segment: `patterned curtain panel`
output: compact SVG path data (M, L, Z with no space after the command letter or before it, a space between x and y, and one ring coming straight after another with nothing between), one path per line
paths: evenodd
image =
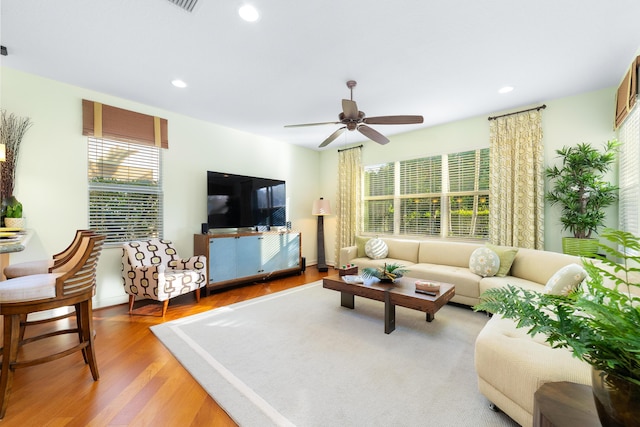
M362 146L339 151L338 175L339 174L336 211L337 215L337 222L335 254L335 263L339 262L339 256L340 248L355 245L355 236L360 232L361 216L362 161L362 160Z
M494 244L537 249L543 249L544 237L543 223L544 215L544 194L542 113L539 109L497 118L490 121L490 198L491 202L489 226L489 240Z

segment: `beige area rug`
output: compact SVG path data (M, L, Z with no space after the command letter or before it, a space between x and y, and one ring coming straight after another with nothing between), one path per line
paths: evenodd
M390 334L384 334L383 303L357 297L354 310L340 307L340 293L322 288L321 281L152 327L153 332L218 403L241 426L467 426L513 426L518 425L502 413L491 412L487 400L479 393L473 362L474 339L487 321L487 316L467 308L447 305L438 312L433 323L425 322L425 313L396 307L396 330Z

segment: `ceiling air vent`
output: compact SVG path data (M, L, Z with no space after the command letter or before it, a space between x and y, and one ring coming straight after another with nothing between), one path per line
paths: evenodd
M184 9L189 12L192 12L198 0L168 0L172 3Z

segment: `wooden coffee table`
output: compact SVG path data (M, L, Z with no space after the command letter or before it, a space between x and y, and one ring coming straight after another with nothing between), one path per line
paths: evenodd
M355 308L355 295L362 297L384 302L385 324L385 333L389 334L395 330L395 305L421 311L426 313L426 321L431 322L435 317L435 313L455 295L455 286L449 283L435 282L440 284L440 291L434 296L416 293L415 286L416 278L403 277L392 283L382 282L374 278L365 279L363 283L347 282L339 275L334 275L323 278L323 287L341 292L341 306L351 309Z

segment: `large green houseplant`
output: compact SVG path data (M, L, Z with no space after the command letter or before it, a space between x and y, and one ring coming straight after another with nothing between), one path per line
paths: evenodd
M554 187L544 196L552 205L559 204L562 209L560 220L563 230L567 230L574 236L570 238L563 238L563 252L574 255L593 256L597 248L597 240L592 238L592 234L604 225L605 213L604 209L615 202L618 188L605 180L604 176L613 166L619 143L614 140L606 142L603 152L586 143L581 143L575 146L562 148L555 151L562 160L561 166L556 165L545 169L545 174Z
M600 249L612 258L622 260L618 263L604 258L599 261L587 260L583 262L588 277L578 288L566 295L545 294L512 286L488 290L481 295L481 302L473 309L502 314L503 318L515 319L519 328L528 328L529 335L544 334L550 347L571 349L574 356L590 364L593 369L593 385L595 401L603 425L630 425L640 419L640 284L638 280L640 261L640 253L640 238L627 232L605 229L600 236L611 244L600 244ZM606 397L605 391L620 390L620 397ZM623 408L615 409L618 402ZM608 410L617 413L610 416ZM617 424L610 420L615 417Z

